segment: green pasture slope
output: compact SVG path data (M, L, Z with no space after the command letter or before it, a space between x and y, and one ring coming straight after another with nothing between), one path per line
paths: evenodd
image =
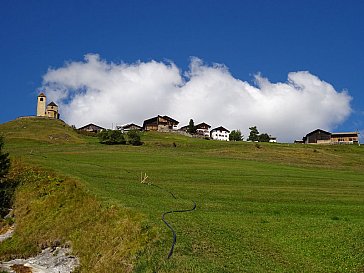
M81 180L99 199L144 215L150 225L159 230L162 241L149 253L156 256L138 260L133 266L133 271L144 272L155 270L161 272L364 272L364 146L318 146L283 144L230 143L190 138L172 134L144 133L142 140L146 143L142 146L107 146L99 144L95 138L80 136L59 121L43 119L21 119L0 125L0 132L5 135L7 149L13 157L30 164L55 171L60 174ZM166 260L172 239L171 233L160 219L164 211L192 208L194 200L198 208L192 212L171 214L166 217L177 232L177 242L172 258ZM142 173L147 175L149 184L140 183ZM173 198L171 191L177 198Z

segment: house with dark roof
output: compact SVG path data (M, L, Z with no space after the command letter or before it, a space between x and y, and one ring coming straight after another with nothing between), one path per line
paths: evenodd
M148 119L143 122L143 130L146 131L160 131L177 130L177 126L179 123L178 121L168 116L164 116L158 115L158 116Z
M229 137L230 131L222 126L218 126L220 127L215 128L210 131L210 137L215 140L229 141Z
M202 136L209 137L210 135L210 130L211 126L208 124L204 122L200 123L196 125L196 130L197 134L204 135Z
M91 124L88 124L82 127L78 128L78 130L84 131L97 133L106 129L102 127L94 124L93 123L89 123Z
M133 123L129 124L128 124L121 126L116 126L116 129L122 131L120 132L126 133L132 130L135 130L142 131L143 129L144 128L140 126Z
M306 144L359 144L359 133L357 132L349 132L333 133L320 129L316 129L305 136L303 137L302 142ZM295 143L299 143L301 142L295 141Z

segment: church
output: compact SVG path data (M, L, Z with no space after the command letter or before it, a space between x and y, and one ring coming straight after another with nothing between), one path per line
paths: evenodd
M44 93L40 93L38 96L37 107L37 116L42 117L46 117L50 118L59 119L60 116L58 111L58 107L53 101L47 105L46 104L46 97Z

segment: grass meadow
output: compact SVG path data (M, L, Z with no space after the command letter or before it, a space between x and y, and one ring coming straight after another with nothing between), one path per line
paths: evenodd
M140 250L137 259L132 259L131 271L138 272L364 272L364 146L333 146L230 142L222 142L184 137L172 134L143 133L144 146L107 146L99 144L96 138L81 136L60 122L43 119L18 120L0 125L0 131L6 138L6 148L18 161L80 182L87 192L105 206L118 208L139 216L125 225L138 221L151 228L158 240L144 243L149 247L142 247L143 242L138 242ZM164 211L192 208L194 200L198 208L191 212L170 214L166 217L178 234L174 253L170 259L166 259L172 240L172 234L160 219ZM148 175L147 183L140 183L142 175Z

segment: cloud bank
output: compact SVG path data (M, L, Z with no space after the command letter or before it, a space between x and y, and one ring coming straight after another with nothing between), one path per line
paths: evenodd
M63 67L51 69L44 75L41 90L45 92L49 99L54 101L60 106L61 118L78 127L90 123L94 123L109 128L114 124L122 125L131 122L142 124L143 120L158 115L168 115L180 121L181 126L188 124L189 119L193 118L195 123L206 122L215 127L222 125L230 130L240 129L246 137L249 132L248 127L256 125L261 133L266 132L278 137L278 141L290 141L301 138L308 132L317 128L331 130L348 118L352 110L350 106L351 96L345 91L336 91L333 86L306 71L290 72L286 83L273 83L259 74L255 76L254 85L233 77L224 65L207 65L197 58L192 58L188 71L182 72L173 62L138 62L130 64L120 63L111 63L101 59L98 54L88 54L82 62L67 62Z

